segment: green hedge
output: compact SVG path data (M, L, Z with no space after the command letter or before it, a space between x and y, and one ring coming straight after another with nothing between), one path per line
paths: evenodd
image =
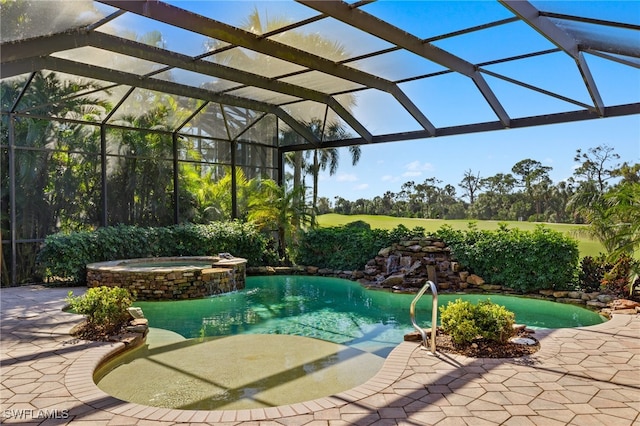
M86 282L86 264L103 261L134 258L180 256L210 256L225 252L247 259L249 266L257 266L270 263L274 255L269 248L268 238L249 223L234 222L216 222L205 225L179 225L162 228L144 228L133 226L124 226L104 227L92 232L78 232L67 234L60 233L48 236L37 258L38 271L42 278L50 280L65 280L81 284Z
M473 225L466 231L453 229L447 226L442 227L436 232L436 236L443 239L451 248L454 255L462 266L479 275L488 283L503 285L522 292L531 292L543 289L563 289L574 288L577 276L579 253L576 241L559 232L540 226L533 231L524 231L517 229L507 229L506 225L502 225L497 231L478 230Z
M424 236L424 229L419 227L409 230L406 226L400 225L392 230L371 229L370 225L362 221L356 221L343 226L316 228L308 230L301 235L297 254L294 260L297 264L317 266L323 268L346 270L362 270L368 261L374 258L381 249L406 238Z

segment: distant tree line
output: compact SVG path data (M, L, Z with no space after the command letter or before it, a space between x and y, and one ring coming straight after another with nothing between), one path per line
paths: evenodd
M318 213L389 215L399 217L442 219L511 220L562 223L589 223L586 211L609 192L626 183L640 183L640 164L619 163L620 157L610 146L601 145L587 150L578 149L574 158L577 166L572 176L565 181L554 183L548 175L553 168L533 159L525 159L518 162L511 168L511 173L501 173L483 178L479 172L468 169L457 186L446 184L434 177L427 178L421 183L410 181L403 184L398 192L388 191L371 199L359 199L352 201L337 196L333 203L327 197L319 197L317 205Z

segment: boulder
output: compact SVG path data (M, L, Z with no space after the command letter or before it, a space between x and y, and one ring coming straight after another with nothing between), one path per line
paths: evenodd
M387 277L382 281L381 285L384 287L389 287L400 286L403 284L404 280L404 274L395 274Z
M602 303L609 303L613 301L614 299L614 297L610 295L604 294L602 294L597 297L597 300Z
M422 336L420 332L418 331L414 331L404 335L404 340L407 341L422 341ZM431 328L424 329L428 338L431 334Z
M466 282L471 285L478 286L484 285L485 281L481 277L475 274L472 274L467 277Z
M501 290L503 286L497 285L488 284L484 284L480 287L485 291L494 291Z
M586 305L591 307L600 309L603 308L604 308L608 305L605 303L601 302L597 300L588 300L590 301L586 301Z
M568 297L572 299L582 299L582 297L583 293L578 291L572 291L568 293L567 297Z
M145 318L142 309L139 307L130 307L129 306L128 311L130 315L133 319L138 319Z
M382 249L378 252L378 256L385 257L389 256L390 252L391 254L392 249L391 247L387 247Z
M637 309L635 308L640 307L640 303L631 300L623 299L617 299L612 302L610 306L614 310Z

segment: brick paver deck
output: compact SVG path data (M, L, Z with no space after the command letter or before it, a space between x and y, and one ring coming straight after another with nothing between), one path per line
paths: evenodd
M414 343L402 342L389 356L380 372L365 384L340 394L307 402L264 409L212 411L176 410L144 406L121 401L104 393L93 383L92 373L104 358L119 348L120 344L87 342L70 338L69 331L81 318L61 311L68 289L48 289L38 286L1 289L0 399L2 423L12 424L145 425L205 424L266 426L271 425L518 425L640 425L640 317L636 315L614 315L612 320L597 326L539 332L536 336L541 342L541 350L532 356L518 359L474 359L446 354L432 355Z

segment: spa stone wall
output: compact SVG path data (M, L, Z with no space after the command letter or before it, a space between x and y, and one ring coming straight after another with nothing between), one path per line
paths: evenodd
M183 267L172 270L166 267L150 268L138 268L98 267L87 266L87 283L88 287L104 286L125 288L136 295L136 300L177 300L199 298L230 292L244 288L246 279L246 260L240 259L236 262L226 261L224 266L214 266L210 268Z

